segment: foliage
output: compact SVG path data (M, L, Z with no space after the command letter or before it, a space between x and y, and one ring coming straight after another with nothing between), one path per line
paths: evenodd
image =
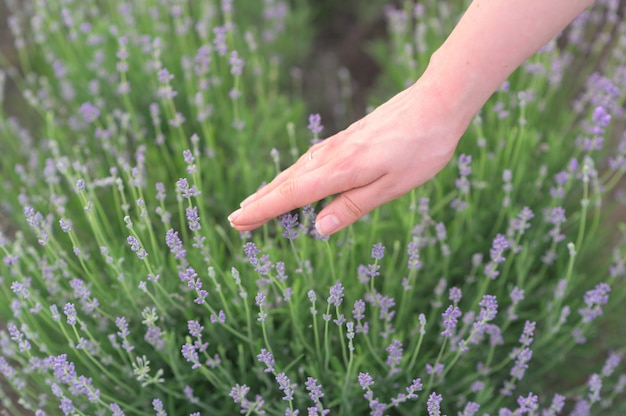
M15 10L11 21L24 74L7 67L33 112L27 127L8 115L0 116L1 166L5 192L1 209L13 219L11 228L0 235L0 312L7 330L0 330L0 374L20 396L21 405L37 414L97 415L268 414L515 414L590 414L624 410L618 399L626 384L621 359L625 351L623 340L588 372L570 370L579 380L573 386L555 370L577 351L598 351L604 312L625 299L626 232L612 233L601 224L624 195L620 183L626 169L626 135L622 134L626 80L624 44L616 44L598 72L572 71L579 57L600 56L603 48L585 41L601 19L609 19L603 30L626 34L612 2L599 2L565 33L566 47L553 41L512 76L489 101L461 142L457 159L433 180L329 239L314 231L315 205L287 214L251 234L231 231L225 218L239 201L320 138L321 121L312 114L307 132L304 99L292 93L289 68L308 50L310 6L303 2L184 2L175 0L38 2L25 10ZM390 39L371 48L385 69L380 88L388 95L415 79L462 11L455 2L426 2L415 5L407 0L402 9L387 7ZM3 406L13 415L22 412L6 397Z

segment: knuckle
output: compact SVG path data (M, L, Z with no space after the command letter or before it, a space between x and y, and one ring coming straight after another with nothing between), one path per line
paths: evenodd
M300 186L298 181L294 180L288 180L280 185L277 190L281 197L291 203L295 203L299 197L300 191Z
M345 215L353 221L355 221L360 218L365 214L365 211L356 203L348 196L343 193L341 196L343 208Z

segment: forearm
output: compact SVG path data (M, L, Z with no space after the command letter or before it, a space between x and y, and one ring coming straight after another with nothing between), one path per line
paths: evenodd
M518 66L560 32L580 13L587 7L592 4L594 0L474 0L444 44L433 54L429 66L424 75L435 87L439 96L452 111L458 111L467 123L498 87Z

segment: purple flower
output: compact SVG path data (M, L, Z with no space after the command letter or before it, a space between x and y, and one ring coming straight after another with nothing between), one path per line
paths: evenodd
M268 367L263 371L269 373L274 372L274 369L275 361L271 353L265 349L261 349L261 353L257 355L257 357L258 361L266 365Z
M407 252L409 256L408 263L408 268L411 270L419 270L422 265L420 261L419 252L419 244L415 241L413 241L408 244Z
M379 242L373 246L371 256L373 258L376 260L380 260L384 257L385 247Z
M498 234L495 238L493 242L492 247L490 251L490 257L492 262L496 263L500 263L505 261L505 259L502 255L505 249L509 248L509 245L504 235Z
M529 221L534 217L533 211L528 207L523 207L516 219L511 219L511 228L516 231L520 234L524 234L525 230L530 227Z
M249 386L236 384L231 390L231 393L228 395L233 399L235 403L241 403L247 400L245 398L248 393L249 393L250 390Z
M185 198L192 198L201 195L201 192L197 190L198 189L194 186L189 186L188 180L186 178L182 178L177 181L177 188L181 193L181 195Z
M393 340L389 346L385 349L388 353L388 357L386 361L386 365L390 367L394 368L400 365L402 359L402 355L403 351L402 344L399 340Z
M86 186L86 184L84 180L82 179L78 179L76 182L75 186L76 192L81 192L85 190Z
M600 283L593 289L587 292L584 297L584 301L587 307L579 309L579 313L582 317L583 324L584 323L590 322L603 314L602 305L605 305L608 301L611 289L609 285L605 283Z
M84 102L80 107L79 111L85 120L89 123L90 123L96 120L100 115L100 110L94 105L89 102Z
M532 357L532 351L528 348L523 348L517 352L516 361L510 372L511 376L516 378L516 379L520 380L524 377L526 369L528 368L528 363Z
M521 415L526 413L530 415L534 414L538 407L538 397L531 393L526 397L520 396L517 401L519 408L519 413L517 412L515 413Z
M494 319L497 313L498 306L496 297L492 295L485 295L479 304L481 306L481 310L477 321L486 322Z
M621 363L622 356L617 354L613 352L610 352L608 357L602 369L601 373L603 377L608 377L612 375L617 367Z
M115 321L116 326L119 330L119 332L117 333L120 338L126 338L130 333L128 329L128 324L125 317L117 317Z
M454 304L458 304L460 301L462 297L462 292L460 288L456 287L453 287L449 289L449 300L453 302Z
M318 136L323 130L323 125L321 125L321 116L318 114L311 114L309 117L309 121L308 128L314 136Z
M76 313L76 311L73 303L68 303L64 306L63 311L67 318L67 323L72 326L76 324L77 320Z
M369 373L366 373L360 372L358 376L358 381L361 386L363 390L367 390L370 386L374 384L374 383L373 379Z
M280 391L283 391L284 397L283 395L283 400L292 401L293 399L294 390L293 389L295 386L284 373L279 373L281 374L276 375L276 381L278 382Z
M61 228L64 233L66 233L70 232L72 227L72 222L69 220L64 219L66 218L61 218L59 222Z
M188 226L191 232L197 231L201 229L201 226L199 220L198 211L198 207L187 207L186 210L186 215L188 222Z
M525 324L522 334L519 340L519 341L522 345L526 345L526 346L531 344L533 340L534 331L536 326L536 322L528 321L526 321Z
M194 320L190 320L189 322L188 320L188 328L190 335L197 338L201 338L202 336L202 332L204 328L199 322Z
M155 398L152 402L153 409L156 413L156 416L167 416L167 414L164 409L163 404L161 400L157 398Z
M590 415L591 405L585 400L578 400L575 405L574 408L570 414L570 416L588 416Z
M600 401L600 391L602 387L602 381L601 377L597 374L592 374L588 382L589 390L589 402L592 404Z
M435 225L436 236L437 240L441 242L445 241L447 237L447 233L445 224L441 222L440 222Z
M70 415L73 415L75 410L72 400L66 397L62 397L61 399L61 403L59 407L59 408L66 416Z
M165 239L166 244L172 253L175 257L175 259L184 259L186 256L186 252L183 246L182 242L178 236L178 232L174 231L173 229L169 229L166 234Z
M322 386L317 384L318 380L312 377L308 377L305 383L306 390L309 392L309 396L312 401L316 402L320 400L324 395L321 389ZM318 411L322 411L319 408Z
M561 395L557 394L555 394L553 398L553 400L550 407L541 414L544 416L554 416L560 414L565 404L565 397Z
M230 67L230 73L235 76L240 76L242 73L244 62L242 58L240 58L237 51L232 51L230 55L229 61Z
M329 304L331 304L338 308L341 303L342 303L344 294L344 289L340 281L338 283L331 287L330 290L330 295L327 300Z
M603 134L606 127L610 124L611 120L611 115L604 106L597 106L594 110L592 117L593 124L592 131L593 134Z
M510 294L510 297L513 305L517 304L524 299L524 289L519 289L516 285L512 290Z
M229 30L227 26L218 26L213 29L215 36L213 43L220 56L225 55L228 49L226 38L226 35Z
M361 299L360 299L356 301L355 300L353 312L353 318L357 320L361 320L364 319L365 306L365 302Z
M462 314L460 310L457 306L450 305L442 315L443 319L443 325L445 329L440 333L444 337L452 337L456 328L457 323L459 318Z
M278 219L279 223L284 229L282 236L285 238L289 239L289 241L293 241L299 234L298 229L298 214L285 213L285 214L279 216Z
M174 75L170 74L168 70L165 68L163 68L158 71L157 76L160 83L166 84L170 82L174 77Z
M31 350L31 346L29 342L25 337L23 333L14 325L9 325L8 330L12 340L17 343L21 353Z
M131 246L131 250L136 253L137 257L141 260L144 260L148 255L148 254L145 249L142 248L140 243L138 239L133 236L128 236L127 241L130 245Z
M444 365L441 363L436 363L434 367L430 364L426 364L425 367L426 373L429 375L433 374L437 375L441 375L442 374L444 369Z
M196 369L201 367L202 365L200 364L198 354L194 346L188 343L185 343L182 348L182 354L183 356L188 362L193 363L192 369Z
M429 416L439 416L441 415L440 406L442 399L442 395L439 395L435 393L437 392L433 392L429 397L427 401L427 409Z
M469 155L461 154L458 159L458 167L460 176L468 176L470 175L472 171L470 165L472 161L472 159L471 155Z
M474 416L478 411L480 407L481 406L474 402L468 401L466 405L461 416Z
M470 388L472 392L478 392L484 389L485 385L484 386L484 382L480 381L475 381L471 386L471 388Z

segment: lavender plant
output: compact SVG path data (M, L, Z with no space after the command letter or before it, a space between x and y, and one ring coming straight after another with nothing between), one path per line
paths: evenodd
M227 228L226 214L247 193L323 136L322 120L314 114L307 120L302 97L291 96L287 73L308 40L290 35L308 32L306 3L145 0L138 2L35 2L25 10L8 1L22 72L7 67L33 112L24 122L3 113L0 119L4 196L2 210L12 221L0 236L0 318L0 375L20 399L14 404L6 393L0 394L5 413L47 415L412 414L509 415L620 414L626 379L622 362L626 347L620 337L608 353L599 341L611 307L625 300L626 229L613 233L603 225L612 208L618 209L626 163L626 137L623 133L626 70L624 42L615 42L609 54L603 53L603 39L587 42L589 34L599 28L626 40L626 25L617 20L616 2L599 2L564 34L516 72L485 107L463 139L457 159L434 180L329 239L317 235L314 226L316 205L286 214L257 232L239 234ZM454 2L404 2L404 9L387 8L390 32L383 87L397 89L416 76L461 11ZM563 370L580 350L605 355L588 368ZM603 57L600 68L571 71L580 56Z

